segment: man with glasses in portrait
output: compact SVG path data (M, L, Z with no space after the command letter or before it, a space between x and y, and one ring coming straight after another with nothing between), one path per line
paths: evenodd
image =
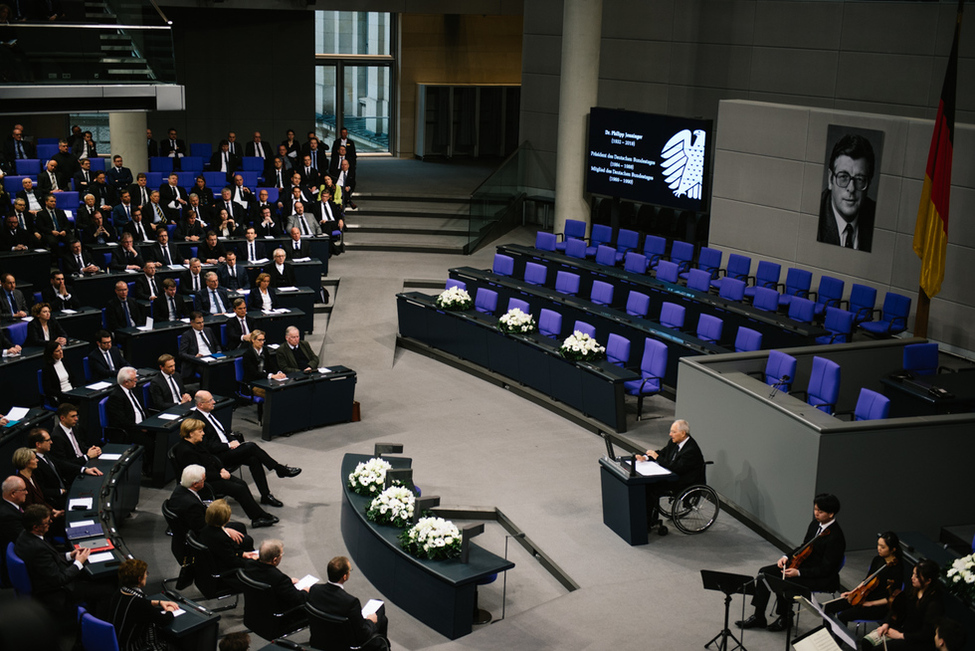
M847 134L836 143L830 156L827 188L822 192L817 241L847 248L867 252L871 250L876 204L867 194L875 170L875 155L871 143L861 135Z

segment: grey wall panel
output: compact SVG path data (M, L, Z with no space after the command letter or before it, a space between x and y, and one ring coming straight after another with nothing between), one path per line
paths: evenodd
M660 0L653 2L603 2L604 10L602 24L604 38L634 38L634 26L639 26L641 39L669 41L673 39L674 21L678 4L681 12L685 11L685 3L677 0Z
M603 45L600 55L600 80L629 80L638 82L665 83L670 79L668 74L671 65L672 49L667 44L635 40L613 40L603 39Z
M778 258L784 260L794 260L798 229L798 213L771 207L730 201L716 198L714 209L717 215L719 203L721 218L711 220L711 233L719 233L722 242L728 241L730 247L753 252L762 251L763 259Z
M920 98L928 96L931 77L944 78L944 66L935 66L934 58L927 56L864 52L841 51L836 62L840 73L836 78L835 92L838 97L855 100L896 103L906 95ZM863 75L862 71L871 71Z
M715 168L721 170L721 175L715 174L712 196L742 199L747 198L750 203L793 211L798 211L802 188L803 166L801 162L729 151L717 151L715 158Z
M836 51L755 47L752 59L750 86L751 90L769 92L826 97L833 97L838 90L837 85L836 72L839 55Z
M669 104L672 87L664 84L651 84L621 80L612 80L602 79L599 84L599 96L604 99L602 103L608 106L617 106L625 104L635 110L653 113L667 113Z
M559 75L561 71L561 36L555 35L525 34L523 41L523 72L553 75Z
M830 2L798 2L760 1L756 3L754 44L758 46L813 49L839 49L843 21L842 16L843 8L841 4Z
M921 54L928 55L942 50L945 55L950 47L950 38L947 46L940 45L935 37L941 12L934 11L920 3L886 3L881 12L871 3L848 2L843 4L841 49L857 52Z
M747 44L752 42L754 37L754 28L755 2L746 0L728 0L720 2L714 2L706 0L687 0L680 3L680 10L674 14L673 38L677 41L687 41L701 43Z
M724 129L718 124L715 144L719 149L746 153L761 153L775 157L805 161L808 112L798 111L783 111L774 106L755 103L729 103L721 117L722 121L727 120L734 124L736 128Z
M671 52L669 78L670 83L684 85L692 84L696 86L734 90L747 90L750 86L750 74L752 54L752 48L741 45L682 43L667 44L667 49Z
M562 0L527 0L524 4L524 26L525 34L541 34L558 35L561 40L563 5Z

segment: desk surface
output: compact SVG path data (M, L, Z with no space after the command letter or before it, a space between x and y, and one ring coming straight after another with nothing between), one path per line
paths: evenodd
M971 412L975 410L975 372L962 372L938 374L902 379L893 374L881 379L881 383L887 396L896 399L892 403L892 416L919 415L930 413L938 413L942 414ZM919 407L917 414L911 414L911 401ZM939 396L938 389L945 391ZM902 399L896 401L899 395Z

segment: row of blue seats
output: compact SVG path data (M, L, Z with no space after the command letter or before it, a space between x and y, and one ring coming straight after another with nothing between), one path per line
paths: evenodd
M202 175L215 198L220 196L221 190L228 185L224 172L198 171L181 171L176 173L179 179L178 184L189 192L193 192L196 184L196 178ZM23 179L29 177L37 185L37 174L18 175L5 176L2 181L4 189L13 196L23 188ZM73 191L56 193L59 201L58 207L64 209L73 209L80 201L79 192ZM235 173L242 176L244 185L256 191L262 181L261 173L254 171L240 171ZM146 185L151 190L157 189L167 181L169 173L157 172L146 172ZM66 203L63 208L61 204L63 194L69 194L73 196L73 206ZM266 188L269 192L273 190L275 196L272 200L277 200L278 188Z

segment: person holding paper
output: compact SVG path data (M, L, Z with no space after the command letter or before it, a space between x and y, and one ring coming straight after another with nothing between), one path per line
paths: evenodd
M683 419L672 422L669 432L670 441L665 447L657 451L647 450L645 455L635 455L638 461L655 460L657 464L678 476L675 482L647 484L647 498L648 526L652 528L660 525L658 502L664 491L673 492L675 495L688 486L705 483L705 462L700 448L696 441L690 437L689 423Z
M119 589L115 594L105 612L99 614L114 627L120 651L169 651L176 648L160 637L157 628L170 625L179 607L175 602L150 599L144 592L148 574L148 564L142 560L130 558L122 562L118 569L118 577Z
M349 580L352 569L349 559L343 556L337 556L330 560L327 567L328 583L313 586L309 592L308 601L309 605L327 614L347 618L351 624L347 629L352 637L341 641L344 645L370 651L390 648L387 636L388 624L384 603L375 611L364 617L360 600L347 592L344 584ZM323 631L317 630L314 620L311 625L311 647L316 648L328 648L334 644L334 640L323 640Z
M271 539L262 542L260 546L258 562L245 569L245 574L253 580L268 584L276 602L274 606L280 612L300 606L308 600L309 587L299 589L296 585L298 580L288 576L279 569L284 553L284 544L281 540ZM281 630L293 630L305 625L307 618L304 609L297 608L282 621L275 621L274 625ZM245 617L247 617L247 603L245 599Z
M842 593L840 598L825 604L826 613L838 613L837 617L845 624L855 620L881 621L890 613L890 605L903 584L903 570L902 555L899 539L894 532L888 531L881 534L877 542L877 556L871 561L867 575L863 582L852 591ZM874 585L866 594L861 594L861 587L865 588ZM855 599L858 604L852 605Z
M861 649L869 649L875 647L885 648L889 651L934 651L935 647L934 637L938 624L944 613L944 590L939 580L940 570L935 562L925 559L915 565L911 578L911 587L899 593L892 603L891 611L882 625L861 640Z
M319 365L319 357L313 352L309 343L300 339L300 333L297 327L289 326L285 333L286 344L279 347L277 354L278 365L281 371L285 374L311 371L317 369Z

